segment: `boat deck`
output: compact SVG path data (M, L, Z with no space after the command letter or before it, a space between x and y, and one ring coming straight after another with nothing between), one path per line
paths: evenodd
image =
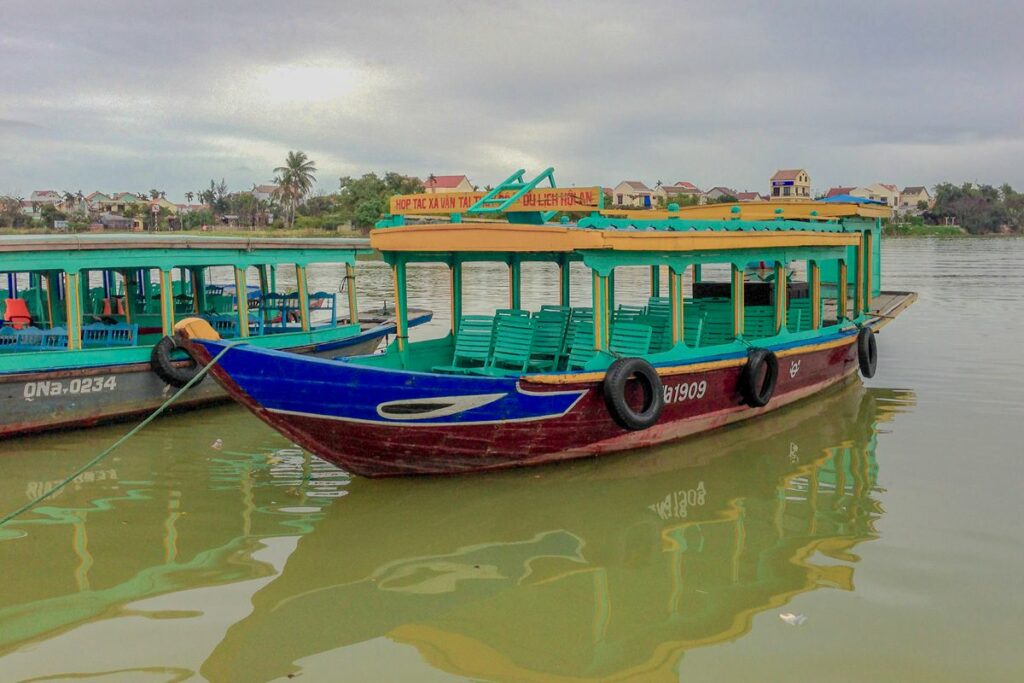
M871 313L880 319L878 324L874 326L876 330L884 326L914 302L917 298L917 294L912 292L881 292L879 296L871 298ZM833 321L836 317L836 310L834 300L826 300L823 311L823 319ZM848 317L853 317L853 298L851 296L848 302Z

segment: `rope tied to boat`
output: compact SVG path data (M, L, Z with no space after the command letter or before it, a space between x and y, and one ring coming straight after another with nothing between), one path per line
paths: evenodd
M231 349L243 341L227 342L224 348L196 373L196 375L141 422L108 447L49 490L6 515L0 521L1 527L34 507L66 486L79 476L103 460L111 453L140 431L169 407L180 397L203 378L212 367Z

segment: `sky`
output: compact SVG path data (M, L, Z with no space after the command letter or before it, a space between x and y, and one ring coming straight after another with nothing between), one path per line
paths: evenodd
M545 2L467 0L402 3L305 0L301 2L58 0L0 0L0 194L28 196L35 189L142 192L157 187L177 201L223 177L233 191L271 180L289 150L304 150L316 163L319 190L337 191L339 176L392 170L411 175L468 174L476 185L495 184L520 167L535 173L553 165L558 185L613 185L624 179L767 191L769 177L777 168L806 168L814 190L876 182L930 186L943 181L1024 184L1024 1L881 1Z

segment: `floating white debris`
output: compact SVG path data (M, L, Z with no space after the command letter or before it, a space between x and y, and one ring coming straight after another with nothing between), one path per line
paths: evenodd
M789 612L779 614L780 619L786 623L791 625L798 626L803 625L807 621L807 617L804 615L797 615Z
M211 444L211 448L217 450L221 450L223 446L223 442L222 439L218 438Z

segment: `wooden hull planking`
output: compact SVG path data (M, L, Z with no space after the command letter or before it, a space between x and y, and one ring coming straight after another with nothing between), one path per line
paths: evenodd
M600 378L572 383L572 375L561 375L557 384L542 376L505 380L482 378L441 378L429 374L382 371L347 363L315 364L284 354L253 353L243 348L231 350L211 372L235 399L300 446L358 475L373 477L419 474L456 474L546 463L661 444L769 412L839 383L858 371L855 329L830 342L778 350L779 376L773 399L763 409L743 405L737 386L745 355L701 364L659 367L667 403L657 425L643 431L626 431L613 421L605 404ZM502 399L477 420L452 418L423 423L388 424L386 419L345 413L346 397L356 396L375 407L412 395L430 397L430 385L436 385L433 395L440 398L458 389L483 397L515 392L517 402L502 410ZM196 353L207 359L218 350L217 344L195 343ZM271 395L309 405L307 410L292 410L293 403L275 403ZM338 398L324 398L326 392Z

